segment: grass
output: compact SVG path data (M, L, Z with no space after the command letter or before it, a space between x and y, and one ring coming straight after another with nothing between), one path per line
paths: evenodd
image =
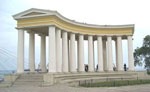
M117 87L122 86L133 85L146 84L150 84L150 80L146 79L148 80L127 80L113 81L100 82L96 83L88 83L80 84L80 86L85 87Z

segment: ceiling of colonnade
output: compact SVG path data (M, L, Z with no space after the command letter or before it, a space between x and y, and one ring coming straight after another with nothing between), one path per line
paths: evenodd
M47 10L31 8L31 9L24 11L13 16L16 21L17 19L17 28L25 29L26 30L35 31L37 33L43 33L47 35L48 35L48 26L53 25L57 26L56 27L66 31L71 32L78 34L82 34L86 35L84 39L88 38L86 36L89 35L103 35L101 36L113 35L114 37L118 35L124 36L123 37L125 40L126 38L126 36L129 35L133 35L134 31L134 25L130 24L131 25L97 25L82 23L77 22L73 20L68 19L64 17L56 11Z

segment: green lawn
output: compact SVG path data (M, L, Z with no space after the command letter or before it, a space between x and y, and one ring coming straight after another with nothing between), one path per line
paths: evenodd
M122 80L118 81L110 81L104 82L92 83L88 83L80 84L80 86L85 87L117 87L122 86L133 85L146 84L150 84L150 80Z

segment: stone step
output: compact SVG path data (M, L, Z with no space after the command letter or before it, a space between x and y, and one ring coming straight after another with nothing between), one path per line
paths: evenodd
M43 81L39 82L16 82L13 84L18 85L24 85L27 84L25 85L37 84L41 83Z
M36 86L40 86L42 84L43 80L43 74L22 74L22 76L21 74L15 82L14 82L13 86L19 87L22 86L30 86L28 87L33 86L31 87Z
M81 82L86 81L86 82L91 81L95 82L93 81L98 82L106 81L110 81L114 80L112 81L117 80L129 80L138 79L135 77L127 76L129 77L122 77L124 78L118 77L108 77L110 78L102 77L93 77L85 78L81 78L67 79L62 80L60 81L59 79L59 83L64 83L77 82Z
M17 78L22 79L27 79L25 78L34 79L40 79L44 77L42 76L38 77L40 76L21 76Z
M24 77L29 77L27 78L32 77L43 77L43 74L23 74L19 76L23 78Z
M73 82L77 82L87 80L101 81L105 81L109 80L107 81L112 80L122 80L133 79L137 79L137 75L133 73L129 73L123 74L125 73L115 74L93 74L92 76L92 72L91 74L87 75L89 74L76 74L70 75L72 74L68 75L70 74L64 75L62 75L58 76L57 74L56 79L56 83L64 83Z
M11 87L12 85L12 83L10 82L1 82L0 84L0 88L3 87Z
M60 80L73 79L86 78L96 78L94 77L102 78L106 78L109 77L107 78L112 77L117 77L121 78L122 76L99 76L95 75L91 76L87 76L83 75L85 76L74 76L62 77L56 79ZM125 77L135 77L131 75L127 75L129 76L123 76Z
M17 82L42 82L43 80L44 79L39 80L38 78L38 80L30 79L31 80L27 79L18 79Z

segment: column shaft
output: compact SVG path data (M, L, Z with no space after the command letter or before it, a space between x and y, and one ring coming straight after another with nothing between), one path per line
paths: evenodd
M78 45L78 71L80 72L84 72L84 36L80 34L79 36Z
M123 55L122 46L122 39L119 35L119 37L117 37L117 70L119 71L123 71L123 57L122 53Z
M118 72L118 46L117 37L115 43L116 55L116 69Z
M103 71L103 50L102 37L98 36L97 38L97 42L98 52L98 71Z
M62 71L64 72L68 72L68 39L67 32L64 31L62 34Z
M108 71L113 71L113 63L112 50L112 39L109 35L107 38L108 46Z
M61 31L62 30L58 29L56 31L56 71L58 72L62 72L62 52L61 49L62 51L61 47L62 49L61 45L62 47L61 42Z
M46 39L45 35L41 34L41 50L40 59L41 65L40 63L41 70L42 72L46 72Z
M107 71L107 50L106 52L107 49L106 44L106 40L103 40L103 66L105 71Z
M54 26L50 26L49 29L49 54L48 58L49 64L49 72L51 73L55 73L56 71L56 51L55 44L56 46L55 41L55 27Z
M129 36L127 37L128 41L128 61L129 71L134 71L134 65L133 52L133 45L132 36Z
M89 71L92 72L94 71L94 55L93 42L93 37L92 36L88 36L88 61Z
M70 68L70 72L76 72L76 59L75 46L75 34L71 33L70 36L70 66L69 64Z
M17 59L17 73L23 73L24 71L24 31L22 30L18 30L18 46Z
M35 41L34 38L35 40L34 32L29 32L29 64L30 72L35 72Z

